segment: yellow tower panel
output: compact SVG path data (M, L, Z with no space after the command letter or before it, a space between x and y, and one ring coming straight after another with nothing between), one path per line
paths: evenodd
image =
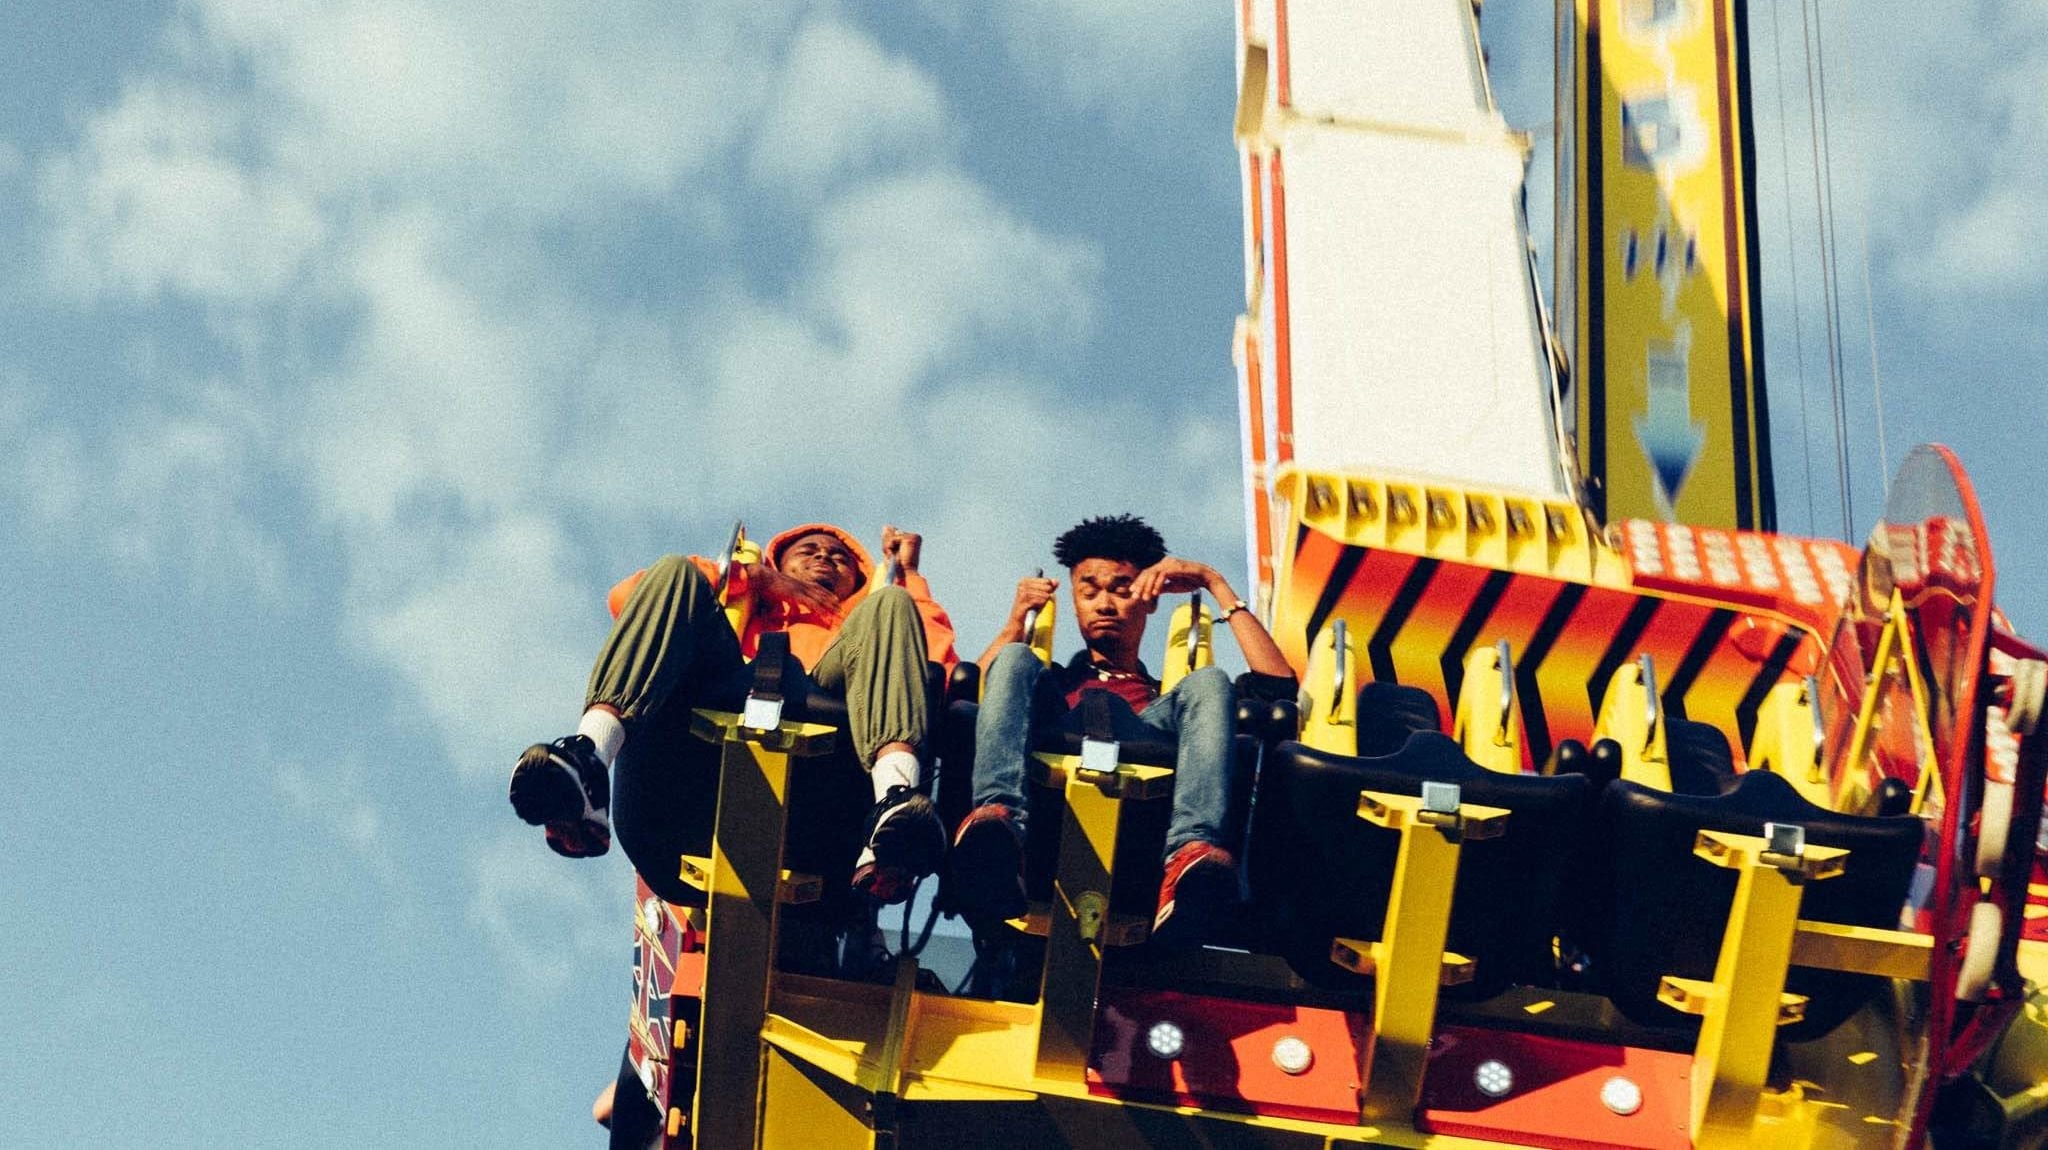
M1767 419L1757 348L1754 227L1748 201L1750 143L1743 91L1746 86L1746 5L1739 0L1573 0L1574 146L1572 196L1577 217L1575 359L1578 451L1595 510L1605 519L1648 518L1754 530L1775 527Z

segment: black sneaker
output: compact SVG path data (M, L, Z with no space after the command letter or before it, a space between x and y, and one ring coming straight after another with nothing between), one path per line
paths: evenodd
M885 905L903 902L910 897L917 881L935 871L947 848L944 831L930 798L910 787L899 785L890 788L876 804L869 818L868 844L858 858L852 880L853 888Z
M951 850L945 889L948 902L973 925L1023 916L1028 906L1021 872L1023 835L1012 808L998 802L978 807L963 820Z
M609 774L589 737L578 734L547 744L535 744L522 753L513 771L508 795L517 815L528 824L545 826L547 843L556 853L573 858L596 857L607 853L612 836L608 818Z

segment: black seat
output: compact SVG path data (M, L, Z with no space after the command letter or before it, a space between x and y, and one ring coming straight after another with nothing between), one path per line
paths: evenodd
M1666 720L1667 746L1667 762L1673 793L1696 795L1716 795L1736 782L1731 743L1724 732L1709 724L1672 717Z
M1598 805L1595 834L1607 862L1597 888L1598 922L1587 940L1595 985L1636 1022L1692 1030L1698 1021L1656 1001L1657 988L1665 974L1705 980L1712 978L1738 874L1694 856L1694 844L1701 829L1762 836L1767 822L1804 826L1808 844L1848 849L1843 875L1806 886L1800 913L1806 919L1878 928L1895 928L1921 848L1924 827L1915 817L1865 817L1836 813L1807 802L1782 776L1770 771L1750 771L1719 795L1669 794L1619 780L1608 785ZM1805 1019L1780 1031L1787 1040L1800 1041L1828 1033L1884 986L1880 978L1794 967L1786 989L1810 997Z
M784 719L805 721L833 726L845 733L848 729L849 717L844 696L814 687L803 691L792 691L786 705ZM946 717L947 673L943 664L928 662L926 666L926 695L931 725L935 728L943 723Z
M1554 912L1574 844L1585 828L1586 781L1581 775L1507 775L1486 770L1466 758L1456 742L1438 732L1418 731L1390 755L1367 758L1324 753L1295 742L1282 743L1266 756L1254 811L1249 862L1253 902L1268 928L1269 944L1308 982L1330 988L1361 989L1365 981L1330 961L1331 942L1339 937L1376 941L1381 935L1400 836L1356 817L1362 790L1419 796L1424 780L1458 784L1465 802L1509 809L1504 835L1463 845L1447 948L1476 960L1475 981L1463 994L1485 998L1513 984L1549 984L1553 978Z
M1358 755L1365 757L1382 757L1398 753L1413 732L1443 732L1441 715L1433 696L1423 689L1389 681L1367 681L1357 691L1355 710L1355 731Z

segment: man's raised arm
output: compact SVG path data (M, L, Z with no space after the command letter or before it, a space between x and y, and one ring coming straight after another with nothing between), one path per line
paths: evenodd
M1204 591L1218 604L1219 615L1228 622L1232 636L1245 658L1248 669L1260 674L1278 677L1292 677L1294 673L1265 627L1215 568L1191 560L1168 556L1139 574L1132 586L1133 593L1144 600L1155 601L1162 595Z

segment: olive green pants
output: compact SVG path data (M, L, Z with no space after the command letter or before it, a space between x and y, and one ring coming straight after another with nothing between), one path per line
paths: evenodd
M632 741L636 727L659 725L686 728L692 706L734 706L744 695L750 676L737 640L703 572L684 557L668 555L649 568L627 600L593 668L585 705L605 704L618 711ZM877 749L893 741L921 745L929 726L925 683L927 652L922 619L910 594L898 586L873 591L847 615L836 640L807 674L792 661L784 681L795 680L795 698L815 687L845 697L850 739L863 767L870 766Z

